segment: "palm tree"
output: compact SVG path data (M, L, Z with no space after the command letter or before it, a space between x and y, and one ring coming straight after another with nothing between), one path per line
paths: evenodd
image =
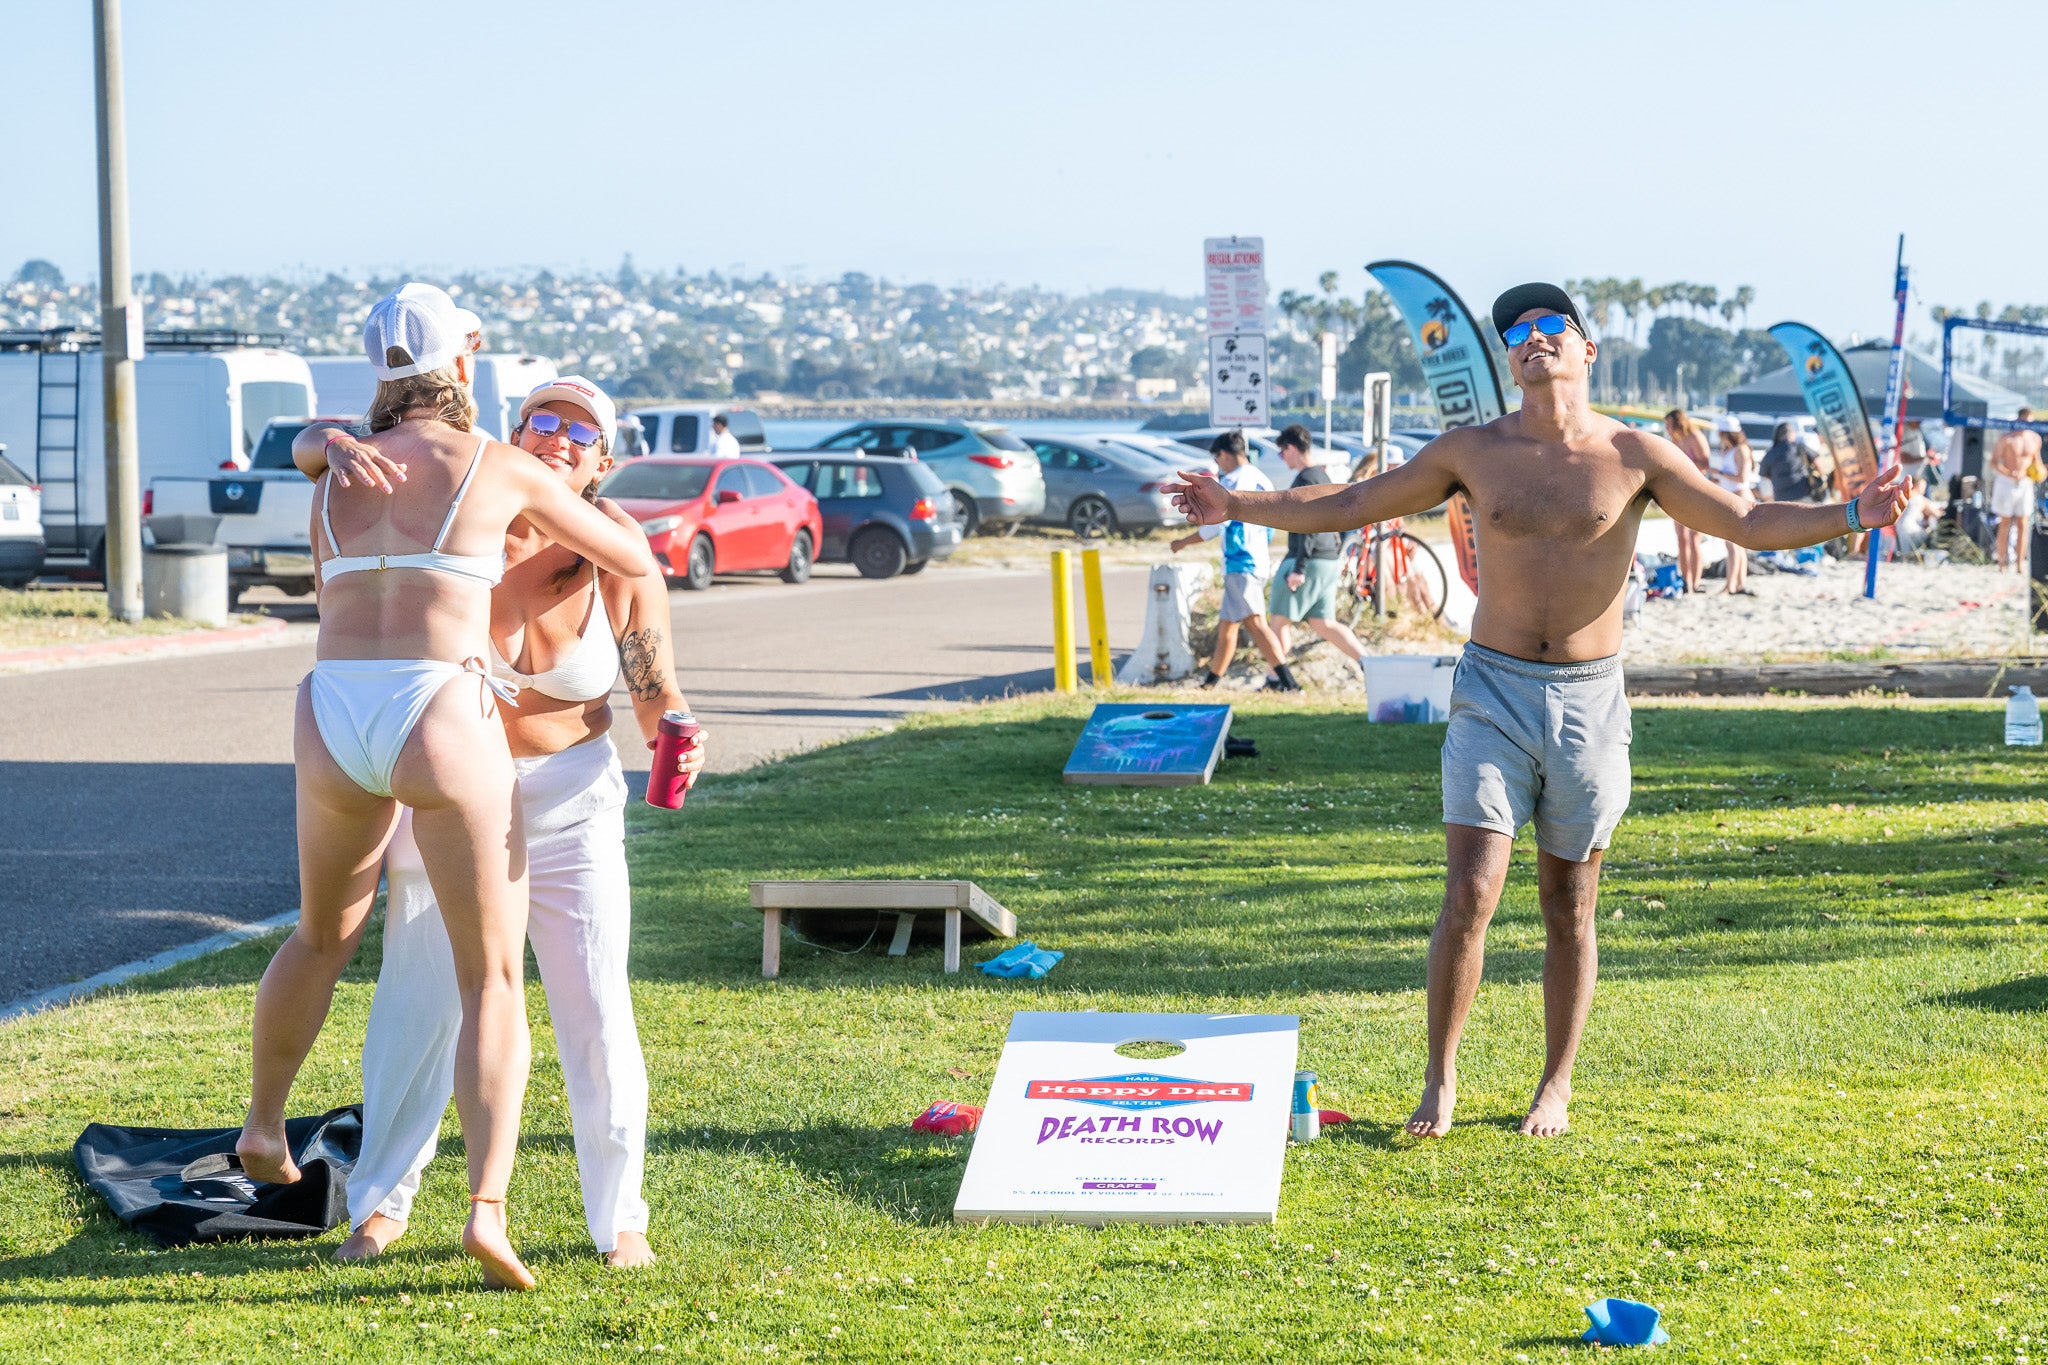
M1591 321L1600 334L1600 340L1604 341L1610 332L1621 282L1611 277L1566 282L1567 291L1581 298L1583 315ZM1602 401L1612 401L1612 355L1602 355L1600 366Z
M1648 293L1640 277L1632 277L1617 287L1617 300L1628 319L1632 352L1630 358L1628 389L1629 401L1634 402L1639 392L1639 349L1637 345L1639 312L1648 301Z
M1742 326L1746 331L1747 325L1748 310L1755 300L1755 291L1753 287L1745 284L1736 289L1733 300L1735 306L1742 316Z

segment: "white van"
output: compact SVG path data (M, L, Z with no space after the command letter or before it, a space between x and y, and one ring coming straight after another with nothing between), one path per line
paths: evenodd
M622 457L634 454L709 454L712 435L711 418L724 414L729 429L745 455L763 454L770 449L760 417L752 410L711 403L694 404L670 404L637 408L624 416L637 420L641 433L639 450L625 450L627 442L622 438Z
M84 560L96 568L103 563L106 516L102 356L95 333L57 329L48 333L0 333L0 441L13 461L41 488L44 532L50 556ZM158 475L207 473L250 456L271 418L313 413L314 382L303 358L278 348L231 346L211 350L204 339L151 334L135 367L140 487Z
M45 555L45 543L40 514L40 490L29 476L7 459L5 447L0 445L0 587L21 588L41 573Z
M477 355L473 393L479 412L478 427L496 439L506 440L517 422L519 406L533 390L560 377L554 362L533 355ZM328 413L366 414L377 382L368 360L362 356L308 357L307 361L321 401L321 411Z

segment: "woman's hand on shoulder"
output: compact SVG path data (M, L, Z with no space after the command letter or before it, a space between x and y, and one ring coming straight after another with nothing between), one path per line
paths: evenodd
M387 494L393 493L392 480L406 482L406 465L393 459L377 447L348 434L337 432L326 438L324 449L329 469L342 487L351 487L354 481Z

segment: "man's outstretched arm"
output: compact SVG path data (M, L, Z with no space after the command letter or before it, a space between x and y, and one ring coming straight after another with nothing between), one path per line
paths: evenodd
M1673 519L1704 535L1727 540L1751 550L1791 549L1816 544L1850 533L1847 503L1810 504L1801 502L1750 503L1713 484L1670 442L1645 434L1650 470L1646 489ZM1865 487L1856 501L1860 523L1864 530L1892 525L1903 513L1911 492L1903 471L1895 465Z
M1197 526L1237 520L1294 532L1339 532L1429 510L1443 503L1457 487L1445 461L1429 446L1418 457L1387 473L1353 484L1320 484L1269 492L1231 492L1204 471L1184 471L1179 484L1171 487L1177 505Z

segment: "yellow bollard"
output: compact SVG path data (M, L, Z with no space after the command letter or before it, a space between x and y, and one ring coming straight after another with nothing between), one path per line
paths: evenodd
M1109 687L1113 680L1107 632L1106 610L1102 577L1101 551L1097 547L1082 550L1084 594L1088 616L1092 685L1097 689Z
M1052 551L1052 594L1055 660L1055 689L1061 692L1075 692L1078 684L1077 669L1074 654L1074 629L1071 572L1071 552L1064 550Z

